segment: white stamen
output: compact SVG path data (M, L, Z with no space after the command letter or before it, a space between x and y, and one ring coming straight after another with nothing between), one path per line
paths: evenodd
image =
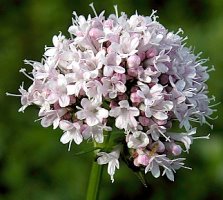
M170 136L167 137L163 132L158 129L158 131L166 140L167 141L171 142L170 141Z
M193 141L195 139L210 139L210 134L209 134L206 136L193 137Z
M117 5L114 5L115 12L117 19L118 17L118 9Z
M89 5L92 9L96 17L98 17L97 13L94 7L93 2L90 4Z
M24 68L22 68L18 71L22 73L27 77L33 81L34 81L34 79L26 73L26 69Z
M37 119L33 121L36 122L37 122L43 119L44 117L40 118Z
M215 71L215 68L213 64L210 69L207 70L207 72Z
M157 10L152 10L152 15L151 13L150 18L154 18L152 19L157 20L155 19L159 17L154 15L157 13Z
M68 151L70 151L71 147L72 140L70 140L69 144Z
M6 92L6 95L9 96L21 97L23 95L17 94L15 94Z
M177 32L176 31L177 36L180 32L181 33L183 34L184 32L182 28L179 28Z

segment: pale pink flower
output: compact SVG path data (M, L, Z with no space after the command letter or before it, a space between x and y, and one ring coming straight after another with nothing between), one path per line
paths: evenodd
M107 118L108 116L108 112L106 109L102 108L101 108L99 103L94 101L90 101L89 99L84 98L81 100L81 104L82 108L78 107L79 111L76 114L77 118L81 120L85 119L87 124L90 126L94 126L100 123L102 123L103 119Z
M128 101L126 100L124 100L119 102L119 107L112 108L109 113L110 116L116 118L115 121L115 126L120 129L124 129L127 130L129 126L130 127L135 127L137 126L137 122L135 118L135 117L139 115L139 110L135 107L130 107Z
M81 130L81 127L79 122L77 122L71 123L71 122L66 120L62 120L61 122L60 120L60 127L64 132L65 133L61 136L60 141L64 144L65 144L69 143L69 147L68 150L70 150L71 144L73 140L78 145L83 141L83 137L80 130Z
M117 148L115 149L110 153L100 152L96 154L100 157L98 157L97 161L99 165L108 164L108 170L107 170L109 175L111 176L111 181L114 182L114 176L116 168L119 169L119 159L118 161L120 153L120 152L119 148Z

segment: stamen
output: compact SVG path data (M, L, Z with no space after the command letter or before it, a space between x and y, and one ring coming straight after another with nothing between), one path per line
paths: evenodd
M218 119L218 116L214 117L207 116L205 117L211 120L215 120Z
M77 22L78 19L78 16L76 12L77 11L73 11L73 15L75 16Z
M17 94L15 94L6 92L6 95L9 96L21 97L23 95Z
M157 13L157 10L152 10L152 14L150 16L151 19L152 17L155 22L157 20L155 19L159 17L154 15Z
M215 71L215 68L213 64L210 69L207 70L207 72Z
M189 170L193 170L192 169L191 167L187 167L183 165L181 165L181 167Z
M33 81L34 81L34 79L26 73L26 69L24 68L22 68L18 71L22 73L27 77Z
M96 17L98 17L97 13L94 7L93 2L90 4L89 5L92 9Z
M183 42L188 39L188 36L185 37L180 41ZM186 46L186 43L185 44Z
M72 140L70 140L69 144L68 151L70 151L71 147Z
M44 117L40 118L37 119L33 121L36 122L37 122L43 119Z
M158 129L159 133L166 139L166 141L170 142L170 136L167 137L163 132Z
M193 137L193 141L195 139L210 139L210 134L209 134L206 136Z
M117 19L118 17L118 9L117 5L114 5L115 12Z
M184 32L182 28L179 28L177 32L176 31L177 36L180 32L181 33L183 34Z

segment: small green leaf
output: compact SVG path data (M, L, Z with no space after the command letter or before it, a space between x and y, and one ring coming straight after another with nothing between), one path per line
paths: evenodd
M91 148L85 151L81 151L77 153L73 154L76 156L77 156L89 153L99 149L103 149L99 147L93 147L95 148Z

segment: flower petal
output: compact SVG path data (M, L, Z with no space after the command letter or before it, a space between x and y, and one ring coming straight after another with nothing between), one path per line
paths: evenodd
M69 105L70 101L70 97L67 95L64 95L60 96L59 100L59 104L61 107L65 107Z
M60 123L59 127L60 125L60 129L65 130L63 131L67 131L70 130L74 127L72 123L66 120L61 120Z
M65 144L69 143L72 139L72 137L70 133L71 132L66 131L68 132L66 132L61 136L60 141L61 142L64 144Z

